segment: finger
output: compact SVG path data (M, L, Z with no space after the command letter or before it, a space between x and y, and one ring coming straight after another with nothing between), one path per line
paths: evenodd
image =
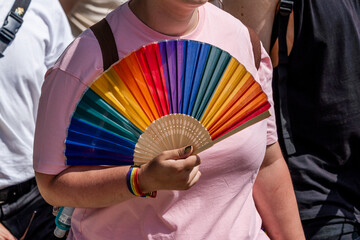
M196 184L200 178L201 177L201 173L198 169L198 167L194 168L190 175L189 181L190 179L189 185L188 183L189 188Z
M200 165L201 161L200 157L197 155L191 155L193 156L189 156L188 158L177 161L178 164L181 164L184 169L188 169L189 170L199 165Z
M193 149L193 147L192 146L188 146L186 147L185 147L177 149L165 151L160 155L159 156L158 158L162 160L172 159L176 160L179 159L183 159L187 157L192 153Z

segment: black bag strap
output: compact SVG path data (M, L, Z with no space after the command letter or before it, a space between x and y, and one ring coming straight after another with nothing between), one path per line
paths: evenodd
M93 32L99 43L102 52L103 62L103 67L104 71L108 69L111 65L119 60L116 43L110 26L105 18L90 27L90 28Z
M279 136L279 142L282 148L283 153L286 157L293 154L297 152L296 151L292 136L290 120L288 111L287 90L288 68L289 59L286 35L287 35L287 28L289 20L290 15L293 10L294 1L290 0L280 0L280 8L275 20L274 29L273 33L276 33L278 40L278 44L279 48L278 57L279 61L278 65L274 70L273 86L274 94L274 100L277 107L275 108L277 117L277 121ZM271 41L274 42L274 39Z
M13 5L11 9L6 17L2 26L0 30L0 58L4 56L3 53L8 46L9 46L14 39L17 33L23 22L23 18L26 12L31 1L32 0L16 0Z

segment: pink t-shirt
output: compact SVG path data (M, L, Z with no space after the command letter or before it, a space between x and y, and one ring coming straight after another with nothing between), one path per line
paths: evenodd
M156 199L140 198L132 199L110 207L98 209L75 209L69 239L186 239L269 239L261 229L261 219L256 209L252 195L252 188L265 153L266 146L277 141L274 115L271 107L272 116L239 132L200 154L202 161L200 168L202 175L198 183L188 191L159 191ZM71 44L53 68L48 71L42 90L35 138L34 167L36 171L48 174L57 174L67 168L64 155L66 131L72 114L80 97L102 71L102 57L100 48L96 39L91 31L87 30ZM243 64L261 85L272 105L271 83L272 75L272 66L269 58L263 47L261 64L258 72L255 68L251 43L247 28L239 21L230 15L207 3L199 8L199 23L194 31L180 38L202 41L216 46L228 52ZM173 38L154 31L145 25L132 13L126 3L110 13L107 17L115 37L120 58L148 43Z

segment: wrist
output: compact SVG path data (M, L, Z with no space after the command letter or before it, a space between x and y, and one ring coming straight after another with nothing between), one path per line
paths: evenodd
M140 184L139 178L140 179L139 175L140 171L140 167L138 166L131 166L129 169L126 179L127 181L127 185L129 190L133 195L143 197L155 198L157 193L156 191L148 191L144 190L144 186Z

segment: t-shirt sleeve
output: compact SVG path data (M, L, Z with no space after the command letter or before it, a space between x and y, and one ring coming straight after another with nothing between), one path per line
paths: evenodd
M273 74L272 76L273 70L271 60L265 49L262 46L261 55L261 59L260 66L257 73L258 74L258 78L261 85L268 98L269 103L271 104L270 112L271 116L267 118L267 145L270 145L274 143L278 140L276 125L274 106L272 87L272 80Z
M65 149L65 143L64 143L72 114L76 106L78 100L87 87L76 78L70 74L65 72L58 68L54 68L49 70L46 76L45 81L42 87L42 94L40 100L35 133L34 146L34 159L33 166L35 171L47 174L51 174L56 175L68 167L65 164L65 157L64 153Z
M69 46L58 60L53 67L49 69L45 76L45 80L41 90L41 96L39 102L38 112L35 132L33 164L34 170L42 173L55 175L67 168L65 154L65 140L67 136L67 130L71 120L72 115L78 102L86 90L96 78L103 71L102 66L101 50L99 44L90 30L80 37L76 38Z

